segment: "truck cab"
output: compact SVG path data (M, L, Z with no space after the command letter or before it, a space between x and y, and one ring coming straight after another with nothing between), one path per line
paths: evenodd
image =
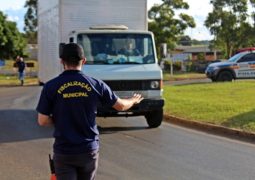
M82 46L87 60L85 65L82 67L85 74L102 80L121 98L131 97L135 93L140 93L145 98L142 102L129 110L124 112L118 112L111 108L106 108L99 105L97 115L105 117L112 116L136 116L140 115L145 116L148 125L153 128L160 126L163 119L163 111L164 101L162 97L163 90L162 87L162 71L158 64L155 48L153 33L146 31L132 31L128 30L122 26L122 28L118 27L92 28L90 30L78 31L73 31L70 36L69 40Z

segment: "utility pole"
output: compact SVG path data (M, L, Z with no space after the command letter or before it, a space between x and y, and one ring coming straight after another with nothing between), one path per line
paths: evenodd
M171 57L171 54L169 53L167 53L167 58L170 62L170 75L173 76L173 61Z
M170 61L170 75L173 75L173 62L171 58L171 56L167 49L167 43L162 43L161 46L161 58L162 56L164 61L165 60Z

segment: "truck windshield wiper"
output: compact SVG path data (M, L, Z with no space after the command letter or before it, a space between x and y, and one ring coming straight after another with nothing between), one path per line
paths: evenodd
M87 61L86 64L109 64L108 61L96 60L92 61Z
M142 64L138 62L121 62L123 63L119 63L122 64Z

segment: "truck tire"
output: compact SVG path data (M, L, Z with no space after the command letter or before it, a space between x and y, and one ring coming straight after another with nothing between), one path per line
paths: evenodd
M156 128L160 126L162 122L163 118L163 109L158 109L160 110L154 110L150 112L148 112L145 116L147 123L148 124L150 128Z
M233 80L233 76L231 72L227 71L224 71L220 72L220 73L217 78L217 81L222 81L220 82L228 81L232 81Z

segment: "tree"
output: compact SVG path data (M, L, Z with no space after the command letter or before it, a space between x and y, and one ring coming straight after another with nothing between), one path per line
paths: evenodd
M38 27L37 20L37 0L26 0L25 5L24 7L27 8L27 11L24 18L25 25L24 30L26 32L26 36L30 44L31 43L37 43L37 25Z
M190 16L186 14L182 13L179 14L179 18L176 18L174 9L175 10L184 9L188 9L189 5L185 2L182 0L161 0L164 2L160 5L155 5L149 10L148 15L150 20L149 25L149 30L153 32L155 36L155 39L157 48L160 48L160 44L163 43L167 43L169 49L173 49L174 48L179 36L184 34L184 30L188 28L189 27L195 27L195 23L193 18Z
M15 56L19 55L23 56L26 55L25 50L26 46L26 42L21 33L18 31L17 26L15 22L8 21L6 16L0 11L0 59L7 59L17 57Z
M251 15L251 17L253 21L253 28L255 32L255 12L253 11ZM250 0L250 2L253 8L255 8L255 0Z
M186 35L187 36L180 36L178 41L178 45L179 44L183 46L191 46L192 45L192 41L190 37Z
M205 26L210 30L211 34L215 36L213 43L214 47L220 48L224 52L227 58L231 56L238 48L254 45L255 44L254 31L252 27L248 21L248 4L247 0L212 0L210 2L213 6L213 12L209 13L205 22Z
M197 60L201 61L205 61L206 57L205 58L205 53L198 53L197 58Z

